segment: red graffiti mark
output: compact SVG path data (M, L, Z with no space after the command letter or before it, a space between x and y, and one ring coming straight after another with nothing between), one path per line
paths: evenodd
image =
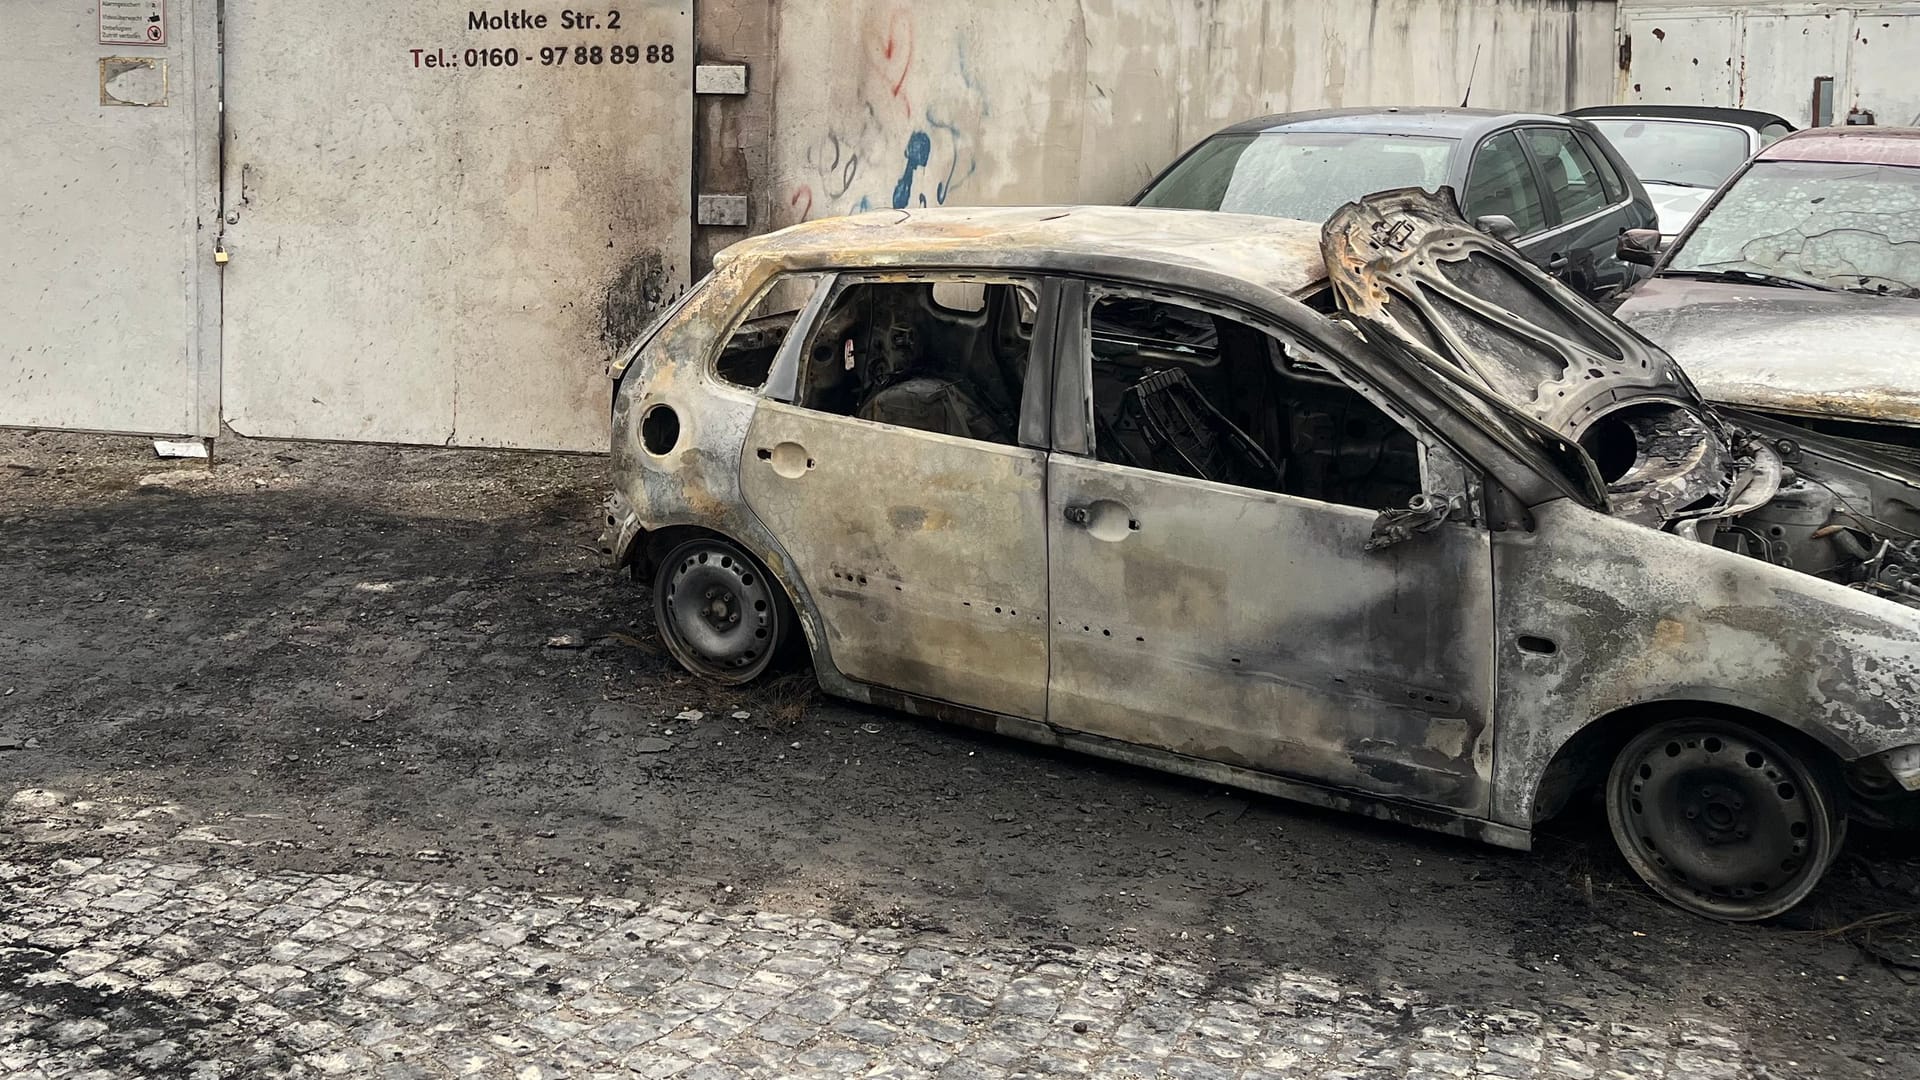
M904 10L896 9L890 16L882 57L888 62L884 73L891 76L895 69L894 60L898 54L897 75L893 79L889 95L901 101L907 116L911 117L913 113L910 101L903 93L905 83L910 72L913 55L912 27Z
M813 194L810 186L802 184L794 190L789 199L790 208L799 208L798 221L807 221L813 204Z

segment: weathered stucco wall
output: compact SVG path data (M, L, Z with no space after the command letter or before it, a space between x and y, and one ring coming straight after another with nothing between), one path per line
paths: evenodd
M774 61L770 202L764 228L813 217L897 205L1124 200L1184 147L1230 121L1269 112L1344 105L1460 103L1473 70L1473 105L1551 110L1611 101L1616 90L1613 0L1386 0L1338 5L1309 0L978 0L964 5L877 0L780 0Z

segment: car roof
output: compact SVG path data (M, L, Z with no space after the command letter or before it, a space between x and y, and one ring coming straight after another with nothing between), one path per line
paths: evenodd
M1756 160L1788 160L1849 163L1871 163L1920 166L1920 127L1845 126L1807 129L1784 137L1764 149L1756 156Z
M1709 121L1739 125L1757 131L1771 125L1783 125L1792 130L1794 125L1781 116L1764 111L1714 106L1659 104L1596 106L1570 110L1566 115L1587 119L1625 117L1635 117L1653 119L1687 119Z
M1114 206L896 209L818 219L736 243L716 257L717 268L741 260L770 260L789 270L849 270L927 267L1094 272L1097 268L1125 268L1164 280L1166 270L1175 268L1238 279L1284 295L1299 295L1325 278L1319 224L1282 218L1200 211Z
M1521 121L1560 126L1568 125L1569 119L1555 115L1472 108L1410 106L1330 109L1270 115L1246 120L1226 128L1215 134L1236 134L1284 131L1309 131L1420 136L1455 139L1469 139L1502 126Z

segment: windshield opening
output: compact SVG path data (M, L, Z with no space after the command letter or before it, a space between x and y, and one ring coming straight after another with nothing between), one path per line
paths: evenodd
M1663 273L1749 273L1790 279L1817 287L1912 297L1920 295L1920 169L1885 165L1763 160L1739 178L1668 260Z
M1593 119L1589 120L1621 154L1642 183L1715 189L1746 161L1750 139L1745 129L1715 124L1633 119Z
M1437 190L1445 183L1454 139L1360 133L1284 131L1215 136L1203 143L1139 198L1138 205L1266 215L1321 222L1340 206L1373 192L1409 187Z

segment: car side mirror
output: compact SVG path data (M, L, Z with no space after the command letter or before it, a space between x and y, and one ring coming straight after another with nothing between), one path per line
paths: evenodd
M1507 215L1494 214L1479 216L1474 223L1477 228L1503 241L1511 243L1520 237L1520 230L1516 223Z
M1415 534L1432 531L1466 505L1463 497L1423 493L1414 495L1405 509L1382 509L1373 522L1370 536L1363 548L1368 551L1380 549L1412 538Z
M1616 254L1620 261L1637 265L1652 266L1656 264L1667 247L1665 238L1659 229L1625 229L1617 239Z

